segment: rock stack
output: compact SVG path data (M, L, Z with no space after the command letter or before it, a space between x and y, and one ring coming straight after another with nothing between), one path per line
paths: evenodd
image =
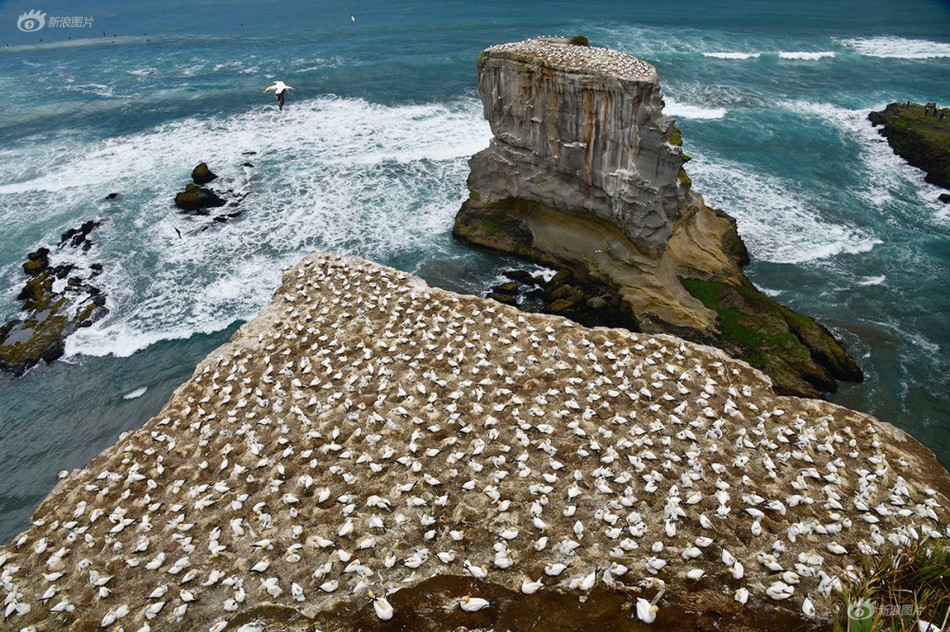
M457 215L453 234L461 239L550 266L571 269L575 276L609 289L615 298L616 320L644 332L666 332L718 346L764 370L783 393L813 396L835 389L836 379L861 379L861 371L831 334L811 319L781 307L757 291L740 269L749 258L731 217L708 207L693 191L683 166L686 161L673 120L663 114L659 79L654 68L642 60L609 49L571 45L567 39L544 38L490 47L479 56L479 91L494 136L488 148L472 157L468 184L470 196Z

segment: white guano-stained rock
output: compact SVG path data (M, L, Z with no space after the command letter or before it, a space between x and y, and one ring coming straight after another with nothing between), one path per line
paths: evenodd
M561 317L523 313L492 301L432 288L413 276L360 259L317 253L287 271L272 303L200 363L159 414L58 484L34 514L31 527L0 549L0 598L4 603L3 630L161 630L233 629L264 616L282 621L267 630L372 630L383 619L400 629L516 628L511 615L557 601L564 630L601 616L593 629L610 629L630 615L639 599L657 600L659 625L673 608L702 611L693 596L729 615L730 630L772 629L758 617L777 607L783 622L798 615L806 597L827 617L837 582L859 567L863 556L919 541L950 536L950 479L931 452L893 426L826 402L776 396L764 375L716 350L668 336L583 328ZM749 602L749 610L723 611L738 588ZM613 607L584 608L607 595Z

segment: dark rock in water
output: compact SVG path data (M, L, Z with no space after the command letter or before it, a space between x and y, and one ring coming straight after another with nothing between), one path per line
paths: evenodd
M31 276L36 276L49 268L48 249L43 248L28 255L28 260L22 264L23 269L25 273Z
M39 248L39 249L27 255L27 261L22 264L25 273L31 276L35 276L46 270L49 266L49 257L50 250L46 248Z
M48 260L48 256L50 253L50 249L42 247L33 252L27 254L27 260Z
M502 273L504 276L517 282L527 286L536 286L540 285L540 280L530 273L524 270L512 269L511 270L507 270Z
M71 264L61 264L51 269L53 275L58 279L63 279L67 277L75 268L75 266Z
M88 250L92 243L88 239L88 235L96 228L101 225L101 222L91 220L84 223L78 228L69 229L61 235L59 246L62 247L69 245L75 248L82 247Z
M494 289L494 292L503 294L508 295L516 295L519 291L519 283L512 281L497 285Z
M946 204L950 204L950 194L945 193L938 196L938 200Z
M486 298L488 298L507 305L515 306L518 304L516 296L492 291L486 294Z
M51 362L62 356L65 349L65 339L79 327L88 327L108 313L105 297L99 288L89 284L88 280L101 273L102 265L95 263L87 267L76 262L75 253L71 258L73 262L66 264L51 263L50 258L53 253L47 248L41 248L28 255L23 267L29 278L16 299L23 301L21 315L0 327L0 369L20 375L40 361ZM86 253L93 244L88 238L90 232L101 224L94 220L63 233L58 249ZM54 290L54 281L63 279L67 281L60 290Z
M17 297L17 299L28 302L24 307L28 309L33 309L40 304L44 296L52 293L52 287L53 279L49 273L45 271L28 280Z
M563 299L575 303L583 299L584 295L580 289L566 283L561 285L557 285L551 284L549 287L550 289L546 295L551 299L556 300Z
M567 298L557 298L546 307L545 311L552 314L558 315L562 315L567 311L573 308L577 303L577 301L573 301Z
M219 223L225 223L232 219L235 219L239 217L243 214L243 210L220 215L213 217L213 221ZM236 206L236 203L233 203L229 206Z
M115 200L119 197L119 193L114 192L109 194L104 198L107 200Z
M179 208L186 211L202 214L207 214L207 209L226 205L226 201L210 190L206 188L190 183L186 185L185 191L177 194L175 198L175 205Z
M197 185L204 185L216 179L217 175L210 171L206 163L202 162L193 169L191 176L193 181Z
M567 269L559 269L556 273L552 278L549 283L549 287L553 287L561 285L570 282L574 277L573 273Z
M887 140L894 152L902 157L910 164L926 172L925 181L950 190L950 117L941 118L933 114L939 109L932 103L925 106L917 104L906 105L891 103L882 111L869 113L868 118L874 126L882 125L880 132Z

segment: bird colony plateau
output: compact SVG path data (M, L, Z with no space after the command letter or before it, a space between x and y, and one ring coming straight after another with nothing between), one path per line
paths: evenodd
M768 604L820 616L862 556L928 538L948 538L947 475L930 452L901 431L861 414L821 401L776 397L763 374L714 350L667 336L584 328L559 317L524 313L491 301L432 288L407 274L353 257L318 253L287 271L271 305L197 366L194 375L141 430L125 434L84 469L66 474L36 512L30 527L0 551L2 629L223 630L241 614L267 603L294 609L306 618L357 602L382 622L393 616L392 594L437 575L473 577L521 593L560 591L582 600L596 586L629 595L629 617L651 622L675 591L712 590L753 607ZM494 603L461 593L443 605L460 613L493 608Z
M612 76L633 81L655 81L658 77L655 68L647 62L616 50L597 47L572 45L567 39L555 37L542 37L519 42L499 44L488 48L483 53L505 53L527 62L541 65L568 72L579 72L600 76Z

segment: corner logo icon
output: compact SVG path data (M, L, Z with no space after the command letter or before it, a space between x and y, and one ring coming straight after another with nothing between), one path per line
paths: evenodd
M32 10L21 15L17 22L18 29L24 32L35 32L41 29L45 26L45 20L46 14L36 10Z
M849 606L848 611L849 620L856 621L860 621L874 617L875 607L874 601L859 598Z

